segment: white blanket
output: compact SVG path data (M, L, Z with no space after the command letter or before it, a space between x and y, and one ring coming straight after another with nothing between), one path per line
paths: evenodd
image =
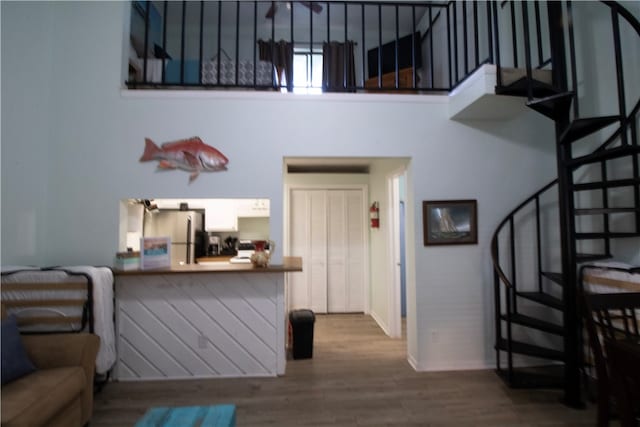
M65 266L57 269L78 273L83 273L91 277L93 284L93 307L94 333L99 336L101 340L96 362L96 372L99 374L106 374L114 364L116 360L115 335L114 328L113 284L114 282L113 274L110 268L106 267L80 266Z

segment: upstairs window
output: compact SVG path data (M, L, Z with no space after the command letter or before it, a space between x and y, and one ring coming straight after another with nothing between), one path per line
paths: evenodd
M294 48L293 69L293 80L294 85L293 92L304 94L322 94L322 80L323 64L322 59L323 57L321 49L313 49L307 48Z

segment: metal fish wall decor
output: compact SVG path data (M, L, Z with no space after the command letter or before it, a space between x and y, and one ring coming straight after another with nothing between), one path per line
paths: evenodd
M145 145L144 152L139 161L144 162L158 160L158 169L163 170L181 169L190 172L189 184L199 176L200 172L209 172L222 171L227 169L228 159L217 149L204 143L199 137L195 136L190 138L163 143L160 147L154 143L151 139L145 137Z

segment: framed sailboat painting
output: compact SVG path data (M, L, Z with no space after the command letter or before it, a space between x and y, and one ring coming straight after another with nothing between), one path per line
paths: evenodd
M423 217L424 245L477 244L477 200L441 200L439 201L423 201Z

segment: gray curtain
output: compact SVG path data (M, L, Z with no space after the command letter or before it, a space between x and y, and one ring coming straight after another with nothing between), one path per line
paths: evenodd
M293 48L291 43L283 40L276 42L272 40L266 41L262 40L258 40L259 55L259 59L263 61L267 61L272 63L276 71L276 81L278 85L282 85L283 74L286 79L287 89L289 92L293 91Z
M338 92L355 91L355 67L354 52L355 42L351 41L345 43L335 42L323 43L323 91L328 92Z

